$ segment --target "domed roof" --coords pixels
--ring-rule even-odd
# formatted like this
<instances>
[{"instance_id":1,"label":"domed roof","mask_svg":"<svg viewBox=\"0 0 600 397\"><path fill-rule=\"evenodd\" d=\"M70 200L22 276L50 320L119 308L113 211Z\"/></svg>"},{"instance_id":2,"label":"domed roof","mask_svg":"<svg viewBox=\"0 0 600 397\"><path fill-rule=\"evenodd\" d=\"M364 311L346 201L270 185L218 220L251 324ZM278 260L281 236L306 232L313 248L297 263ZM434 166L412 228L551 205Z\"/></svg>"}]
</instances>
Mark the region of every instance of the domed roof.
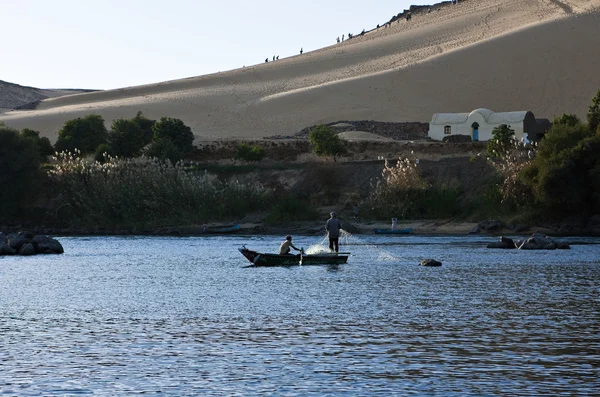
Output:
<instances>
[{"instance_id":1,"label":"domed roof","mask_svg":"<svg viewBox=\"0 0 600 397\"><path fill-rule=\"evenodd\" d=\"M492 115L494 112L488 109L484 108L479 108L474 110L469 114L469 118L471 118L474 114L478 114L480 115L487 121L490 115Z\"/></svg>"}]
</instances>

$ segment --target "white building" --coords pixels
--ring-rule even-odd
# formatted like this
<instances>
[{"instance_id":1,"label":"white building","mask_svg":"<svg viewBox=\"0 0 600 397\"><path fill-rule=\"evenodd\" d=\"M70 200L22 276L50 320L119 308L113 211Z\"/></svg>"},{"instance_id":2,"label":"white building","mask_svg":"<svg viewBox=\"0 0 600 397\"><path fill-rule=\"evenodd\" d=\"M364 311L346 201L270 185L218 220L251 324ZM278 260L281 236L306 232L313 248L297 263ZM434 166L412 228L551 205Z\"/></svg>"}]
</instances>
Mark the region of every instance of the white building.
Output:
<instances>
[{"instance_id":1,"label":"white building","mask_svg":"<svg viewBox=\"0 0 600 397\"><path fill-rule=\"evenodd\" d=\"M473 110L471 113L442 113L434 114L430 123L428 135L431 139L442 141L445 137L453 135L466 135L471 137L475 141L486 141L492 138L492 132L494 128L504 124L510 126L515 132L515 138L520 139L524 137L530 139L540 133L541 127L531 111L520 111L496 113L488 109L481 108ZM528 138L528 133L531 138Z\"/></svg>"}]
</instances>

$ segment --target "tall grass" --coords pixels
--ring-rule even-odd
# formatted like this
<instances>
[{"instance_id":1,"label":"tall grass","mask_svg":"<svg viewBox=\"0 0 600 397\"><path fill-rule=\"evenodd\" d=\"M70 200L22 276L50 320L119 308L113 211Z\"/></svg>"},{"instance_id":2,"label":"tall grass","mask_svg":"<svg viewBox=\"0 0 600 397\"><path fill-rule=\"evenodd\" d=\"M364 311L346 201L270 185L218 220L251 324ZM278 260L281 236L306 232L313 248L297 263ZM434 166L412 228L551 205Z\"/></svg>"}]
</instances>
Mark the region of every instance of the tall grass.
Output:
<instances>
[{"instance_id":1,"label":"tall grass","mask_svg":"<svg viewBox=\"0 0 600 397\"><path fill-rule=\"evenodd\" d=\"M387 159L385 160L381 178L378 180L364 206L367 216L380 219L394 217L402 219L427 219L451 217L458 215L460 211L458 201L461 192L458 187L443 186L439 187L431 187L420 175L418 169L418 160L413 161L401 158L392 166Z\"/></svg>"},{"instance_id":2,"label":"tall grass","mask_svg":"<svg viewBox=\"0 0 600 397\"><path fill-rule=\"evenodd\" d=\"M75 153L61 152L54 157L55 167L48 172L58 190L62 208L66 207L60 213L67 214L66 219L70 224L80 226L118 227L151 227L200 223L212 220L230 220L251 211L266 208L269 201L270 192L255 184L240 182L236 180L223 180L212 174L187 172L180 163L173 165L167 161L144 157L133 159L123 159L107 156L104 163L86 161L77 150Z\"/></svg>"},{"instance_id":3,"label":"tall grass","mask_svg":"<svg viewBox=\"0 0 600 397\"><path fill-rule=\"evenodd\" d=\"M521 180L520 175L525 168L528 167L535 156L537 147L535 143L528 143L512 138L507 146L493 158L488 158L488 160L500 175L500 181L497 186L501 199L501 204L513 210L518 210L530 206L533 200L531 189Z\"/></svg>"}]
</instances>

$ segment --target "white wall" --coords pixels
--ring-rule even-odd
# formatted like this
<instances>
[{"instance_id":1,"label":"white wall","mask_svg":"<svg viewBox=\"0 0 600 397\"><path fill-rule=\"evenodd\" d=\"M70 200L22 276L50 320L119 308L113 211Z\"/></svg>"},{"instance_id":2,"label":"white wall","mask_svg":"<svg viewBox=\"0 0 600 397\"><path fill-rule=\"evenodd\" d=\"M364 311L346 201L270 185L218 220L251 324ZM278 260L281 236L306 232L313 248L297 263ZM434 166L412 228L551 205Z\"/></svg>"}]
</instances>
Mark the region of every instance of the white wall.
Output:
<instances>
[{"instance_id":1,"label":"white wall","mask_svg":"<svg viewBox=\"0 0 600 397\"><path fill-rule=\"evenodd\" d=\"M502 122L495 124L487 123L483 116L478 113L471 113L466 122L458 124L433 124L430 123L428 135L431 139L441 141L444 137L450 135L444 134L444 129L445 125L451 125L451 135L466 135L473 138L473 130L472 125L475 121L479 124L478 135L479 141L487 141L491 139L493 129L503 124L509 125L515 132L515 138L520 140L524 135L524 123L522 122L513 123L507 122Z\"/></svg>"}]
</instances>

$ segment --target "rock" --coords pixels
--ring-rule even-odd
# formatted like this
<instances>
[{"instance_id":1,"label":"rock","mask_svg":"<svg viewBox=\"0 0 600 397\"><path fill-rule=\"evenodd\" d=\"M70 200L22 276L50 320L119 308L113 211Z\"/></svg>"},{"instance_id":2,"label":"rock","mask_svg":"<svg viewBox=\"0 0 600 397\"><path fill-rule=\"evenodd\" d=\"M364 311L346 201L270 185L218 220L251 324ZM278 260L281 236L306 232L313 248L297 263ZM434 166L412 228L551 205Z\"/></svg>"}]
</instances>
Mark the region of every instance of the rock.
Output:
<instances>
[{"instance_id":1,"label":"rock","mask_svg":"<svg viewBox=\"0 0 600 397\"><path fill-rule=\"evenodd\" d=\"M0 232L0 255L12 255L16 254L16 250L9 246L7 236L2 232Z\"/></svg>"},{"instance_id":2,"label":"rock","mask_svg":"<svg viewBox=\"0 0 600 397\"><path fill-rule=\"evenodd\" d=\"M432 259L425 259L420 261L420 266L434 267L437 267L442 266L442 263L436 260Z\"/></svg>"},{"instance_id":3,"label":"rock","mask_svg":"<svg viewBox=\"0 0 600 397\"><path fill-rule=\"evenodd\" d=\"M480 228L479 225L475 225L470 231L469 234L478 234L480 232Z\"/></svg>"},{"instance_id":4,"label":"rock","mask_svg":"<svg viewBox=\"0 0 600 397\"><path fill-rule=\"evenodd\" d=\"M542 249L546 250L561 249L570 249L569 244L564 242L557 242L549 237L542 233L536 232L530 237L524 241L518 241L516 244L519 249L530 250L538 250Z\"/></svg>"},{"instance_id":5,"label":"rock","mask_svg":"<svg viewBox=\"0 0 600 397\"><path fill-rule=\"evenodd\" d=\"M481 222L478 226L480 227L479 228L485 231L490 231L500 229L504 226L501 220L489 220L487 221Z\"/></svg>"},{"instance_id":6,"label":"rock","mask_svg":"<svg viewBox=\"0 0 600 397\"><path fill-rule=\"evenodd\" d=\"M36 254L36 250L33 244L31 243L25 243L27 244L23 244L23 245L18 252L19 254L20 255L27 256Z\"/></svg>"},{"instance_id":7,"label":"rock","mask_svg":"<svg viewBox=\"0 0 600 397\"><path fill-rule=\"evenodd\" d=\"M9 246L17 251L19 251L24 244L25 244L27 240L23 234L21 233L11 233L7 236L8 240L8 244Z\"/></svg>"},{"instance_id":8,"label":"rock","mask_svg":"<svg viewBox=\"0 0 600 397\"><path fill-rule=\"evenodd\" d=\"M514 229L513 229L515 233L521 233L526 231L529 230L529 226L528 225L520 224L516 224L515 226L514 224Z\"/></svg>"},{"instance_id":9,"label":"rock","mask_svg":"<svg viewBox=\"0 0 600 397\"><path fill-rule=\"evenodd\" d=\"M64 250L61 244L55 239L44 235L34 236L33 241L38 244L36 249L38 253L47 253L48 249L51 253L60 254L64 253Z\"/></svg>"},{"instance_id":10,"label":"rock","mask_svg":"<svg viewBox=\"0 0 600 397\"><path fill-rule=\"evenodd\" d=\"M487 248L512 249L516 249L515 243L512 239L502 236L501 236L499 242L491 243L487 245Z\"/></svg>"}]
</instances>

